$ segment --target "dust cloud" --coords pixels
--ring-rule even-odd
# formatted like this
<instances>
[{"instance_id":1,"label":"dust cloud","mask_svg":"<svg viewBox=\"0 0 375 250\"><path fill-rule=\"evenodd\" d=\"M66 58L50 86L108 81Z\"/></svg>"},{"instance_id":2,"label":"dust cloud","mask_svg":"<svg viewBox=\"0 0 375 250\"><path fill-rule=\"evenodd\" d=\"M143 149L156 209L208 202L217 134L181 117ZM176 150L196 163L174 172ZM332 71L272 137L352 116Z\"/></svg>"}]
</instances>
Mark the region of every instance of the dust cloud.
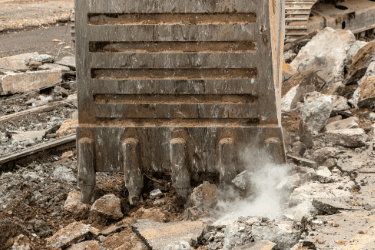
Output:
<instances>
[{"instance_id":1,"label":"dust cloud","mask_svg":"<svg viewBox=\"0 0 375 250\"><path fill-rule=\"evenodd\" d=\"M244 164L247 172L246 177L246 181L249 191L245 197L241 197L235 187L228 187L220 192L218 198L218 206L221 216L217 222L226 221L233 221L242 216L260 216L274 219L283 212L283 205L287 194L277 190L276 187L281 181L289 175L291 169L289 165L283 164L275 164L271 157L263 150L260 150L254 147L249 147L240 152L240 158Z\"/></svg>"}]
</instances>

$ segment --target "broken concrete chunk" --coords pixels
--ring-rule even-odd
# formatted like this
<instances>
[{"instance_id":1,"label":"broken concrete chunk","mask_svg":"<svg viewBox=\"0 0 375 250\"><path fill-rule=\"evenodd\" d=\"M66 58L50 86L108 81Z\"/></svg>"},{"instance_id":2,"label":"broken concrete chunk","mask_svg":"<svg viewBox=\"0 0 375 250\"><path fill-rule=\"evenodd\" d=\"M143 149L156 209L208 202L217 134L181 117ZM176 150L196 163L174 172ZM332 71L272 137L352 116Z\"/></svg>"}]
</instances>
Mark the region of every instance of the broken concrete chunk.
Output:
<instances>
[{"instance_id":1,"label":"broken concrete chunk","mask_svg":"<svg viewBox=\"0 0 375 250\"><path fill-rule=\"evenodd\" d=\"M316 198L315 200L314 198L312 203L315 208L321 213L327 214L329 215L333 214L338 213L341 211L339 210L351 209L346 200L347 199L337 198L328 198L330 199L324 198Z\"/></svg>"},{"instance_id":2,"label":"broken concrete chunk","mask_svg":"<svg viewBox=\"0 0 375 250\"><path fill-rule=\"evenodd\" d=\"M357 41L354 42L348 51L347 56L345 62L345 66L348 71L349 71L351 64L352 66L353 60L353 59L360 49L364 47L364 46L368 44L367 42L357 40Z\"/></svg>"},{"instance_id":3,"label":"broken concrete chunk","mask_svg":"<svg viewBox=\"0 0 375 250\"><path fill-rule=\"evenodd\" d=\"M76 128L78 125L78 120L72 119L68 119L70 120L65 120L60 127L56 132L57 136L60 137L67 135L74 134L76 132Z\"/></svg>"},{"instance_id":4,"label":"broken concrete chunk","mask_svg":"<svg viewBox=\"0 0 375 250\"><path fill-rule=\"evenodd\" d=\"M350 109L350 107L346 98L341 96L336 95L332 95L333 107L332 112L336 112L336 113L340 111L345 111Z\"/></svg>"},{"instance_id":5,"label":"broken concrete chunk","mask_svg":"<svg viewBox=\"0 0 375 250\"><path fill-rule=\"evenodd\" d=\"M150 197L151 199L155 199L163 194L160 189L156 189L150 192Z\"/></svg>"},{"instance_id":6,"label":"broken concrete chunk","mask_svg":"<svg viewBox=\"0 0 375 250\"><path fill-rule=\"evenodd\" d=\"M194 249L190 246L189 242L183 241L179 242L173 242L169 245L162 250L192 250Z\"/></svg>"},{"instance_id":7,"label":"broken concrete chunk","mask_svg":"<svg viewBox=\"0 0 375 250\"><path fill-rule=\"evenodd\" d=\"M281 111L287 112L297 107L297 103L303 101L303 97L308 93L319 90L324 86L324 82L315 72L311 71L307 71L299 74L296 74L282 85L282 90Z\"/></svg>"},{"instance_id":8,"label":"broken concrete chunk","mask_svg":"<svg viewBox=\"0 0 375 250\"><path fill-rule=\"evenodd\" d=\"M31 61L30 63L29 61L28 67L32 69L39 69L37 68L43 64L41 62Z\"/></svg>"},{"instance_id":9,"label":"broken concrete chunk","mask_svg":"<svg viewBox=\"0 0 375 250\"><path fill-rule=\"evenodd\" d=\"M341 146L354 148L355 147L361 147L366 145L366 140L367 142L369 138L363 129L359 128L355 129L350 129L336 130L326 131L328 139L329 142L335 145L339 145Z\"/></svg>"},{"instance_id":10,"label":"broken concrete chunk","mask_svg":"<svg viewBox=\"0 0 375 250\"><path fill-rule=\"evenodd\" d=\"M292 227L288 225L289 227L281 225L282 226L276 225L269 225L267 226L253 226L252 229L252 235L255 241L255 242L263 240L267 240L273 242L277 245L277 249L284 250L288 250L298 242L301 237L301 233L300 231L296 231L291 228Z\"/></svg>"},{"instance_id":11,"label":"broken concrete chunk","mask_svg":"<svg viewBox=\"0 0 375 250\"><path fill-rule=\"evenodd\" d=\"M291 64L300 72L309 71L309 70L314 71L327 82L328 86L336 82L344 80L344 63L347 57L347 52L352 45L356 40L352 32L348 30L337 30L327 27L316 35L306 46L302 48L298 55Z\"/></svg>"},{"instance_id":12,"label":"broken concrete chunk","mask_svg":"<svg viewBox=\"0 0 375 250\"><path fill-rule=\"evenodd\" d=\"M371 62L375 61L375 42L370 42L359 50L355 57L353 59L353 63L350 68L348 74L348 76L343 84L348 85L357 84L360 79L364 76Z\"/></svg>"},{"instance_id":13,"label":"broken concrete chunk","mask_svg":"<svg viewBox=\"0 0 375 250\"><path fill-rule=\"evenodd\" d=\"M313 218L318 213L317 209L313 206L311 201L304 201L296 206L293 210L293 215L295 220L300 222L302 219L304 217L309 220Z\"/></svg>"},{"instance_id":14,"label":"broken concrete chunk","mask_svg":"<svg viewBox=\"0 0 375 250\"><path fill-rule=\"evenodd\" d=\"M287 157L291 159L295 162L304 166L305 166L315 169L318 167L317 163L315 161L304 158L298 157L293 155L287 154Z\"/></svg>"},{"instance_id":15,"label":"broken concrete chunk","mask_svg":"<svg viewBox=\"0 0 375 250\"><path fill-rule=\"evenodd\" d=\"M69 182L77 182L77 180L73 173L71 169L64 166L57 166L53 172L54 177L57 179Z\"/></svg>"},{"instance_id":16,"label":"broken concrete chunk","mask_svg":"<svg viewBox=\"0 0 375 250\"><path fill-rule=\"evenodd\" d=\"M17 237L16 238L14 243L11 249L12 250L36 250L35 248L28 237L22 234Z\"/></svg>"},{"instance_id":17,"label":"broken concrete chunk","mask_svg":"<svg viewBox=\"0 0 375 250\"><path fill-rule=\"evenodd\" d=\"M373 124L371 125L371 129L370 133L372 141L374 141L375 139L375 124Z\"/></svg>"},{"instance_id":18,"label":"broken concrete chunk","mask_svg":"<svg viewBox=\"0 0 375 250\"><path fill-rule=\"evenodd\" d=\"M43 54L39 55L35 55L28 57L30 58L25 59L25 64L28 65L29 65L30 62L34 61L44 63L53 63L55 61L55 57L51 55Z\"/></svg>"},{"instance_id":19,"label":"broken concrete chunk","mask_svg":"<svg viewBox=\"0 0 375 250\"><path fill-rule=\"evenodd\" d=\"M289 206L293 207L305 201L311 201L315 198L332 198L340 196L341 197L350 197L351 195L350 191L336 189L337 186L327 184L323 184L319 182L309 182L295 189L292 193L289 198Z\"/></svg>"},{"instance_id":20,"label":"broken concrete chunk","mask_svg":"<svg viewBox=\"0 0 375 250\"><path fill-rule=\"evenodd\" d=\"M17 139L20 141L32 140L34 141L39 137L41 136L44 137L46 132L47 131L44 130L40 131L25 131L27 132L13 131L12 133L12 137L13 139Z\"/></svg>"},{"instance_id":21,"label":"broken concrete chunk","mask_svg":"<svg viewBox=\"0 0 375 250\"><path fill-rule=\"evenodd\" d=\"M316 172L312 169L308 172L303 174L295 174L291 176L289 176L285 178L276 186L276 190L291 190L300 186L307 182L314 180L316 176Z\"/></svg>"},{"instance_id":22,"label":"broken concrete chunk","mask_svg":"<svg viewBox=\"0 0 375 250\"><path fill-rule=\"evenodd\" d=\"M332 174L330 170L325 166L320 166L316 172L317 179L322 183L328 183L332 181L333 179L331 178Z\"/></svg>"},{"instance_id":23,"label":"broken concrete chunk","mask_svg":"<svg viewBox=\"0 0 375 250\"><path fill-rule=\"evenodd\" d=\"M305 98L305 103L303 107L301 117L304 128L309 131L314 132L320 132L326 125L332 111L333 107L332 96L323 95L317 92L312 92L314 93L307 94Z\"/></svg>"},{"instance_id":24,"label":"broken concrete chunk","mask_svg":"<svg viewBox=\"0 0 375 250\"><path fill-rule=\"evenodd\" d=\"M9 94L30 92L31 91L51 86L60 83L62 78L62 73L54 71L34 71L36 72L18 73L9 73L6 75L0 77L0 95Z\"/></svg>"},{"instance_id":25,"label":"broken concrete chunk","mask_svg":"<svg viewBox=\"0 0 375 250\"><path fill-rule=\"evenodd\" d=\"M235 177L232 181L233 184L237 187L243 190L247 190L246 189L249 185L250 177L250 173L247 171L243 171Z\"/></svg>"},{"instance_id":26,"label":"broken concrete chunk","mask_svg":"<svg viewBox=\"0 0 375 250\"><path fill-rule=\"evenodd\" d=\"M90 205L85 204L81 202L80 197L80 192L78 191L74 191L69 193L64 205L65 210L75 214L83 214L88 211L90 210Z\"/></svg>"},{"instance_id":27,"label":"broken concrete chunk","mask_svg":"<svg viewBox=\"0 0 375 250\"><path fill-rule=\"evenodd\" d=\"M319 164L323 163L327 158L334 157L338 153L338 149L333 147L326 147L315 151L313 154L314 160Z\"/></svg>"},{"instance_id":28,"label":"broken concrete chunk","mask_svg":"<svg viewBox=\"0 0 375 250\"><path fill-rule=\"evenodd\" d=\"M191 222L189 221L176 222L166 223L161 223L150 220L139 220L134 224L132 225L133 229L137 234L140 238L145 240L146 245L149 245L152 249L159 250L163 249L173 242L178 242L185 241L189 243L197 240L202 233L204 228L202 222L198 221Z\"/></svg>"},{"instance_id":29,"label":"broken concrete chunk","mask_svg":"<svg viewBox=\"0 0 375 250\"><path fill-rule=\"evenodd\" d=\"M98 242L94 240L90 240L92 241L87 241L81 242L70 247L66 250L101 250L101 249Z\"/></svg>"},{"instance_id":30,"label":"broken concrete chunk","mask_svg":"<svg viewBox=\"0 0 375 250\"><path fill-rule=\"evenodd\" d=\"M95 201L91 208L91 212L97 213L109 219L120 219L124 216L121 211L121 200L113 194L109 194L102 197Z\"/></svg>"},{"instance_id":31,"label":"broken concrete chunk","mask_svg":"<svg viewBox=\"0 0 375 250\"><path fill-rule=\"evenodd\" d=\"M201 185L195 188L194 189L191 195L190 199L193 206L201 207L206 208L211 208L216 205L217 201L217 189L216 185L212 184L201 184Z\"/></svg>"},{"instance_id":32,"label":"broken concrete chunk","mask_svg":"<svg viewBox=\"0 0 375 250\"><path fill-rule=\"evenodd\" d=\"M358 107L363 108L368 108L372 109L375 108L375 76L371 76L366 78L358 89Z\"/></svg>"},{"instance_id":33,"label":"broken concrete chunk","mask_svg":"<svg viewBox=\"0 0 375 250\"><path fill-rule=\"evenodd\" d=\"M63 228L61 229L57 232L51 237L46 239L47 241L47 245L48 247L57 248L65 248L70 246L80 240L85 238L90 232L90 225L83 224L82 222L74 222Z\"/></svg>"},{"instance_id":34,"label":"broken concrete chunk","mask_svg":"<svg viewBox=\"0 0 375 250\"><path fill-rule=\"evenodd\" d=\"M353 117L346 119L330 123L325 127L326 131L338 130L347 129L358 128L359 120L357 117Z\"/></svg>"},{"instance_id":35,"label":"broken concrete chunk","mask_svg":"<svg viewBox=\"0 0 375 250\"><path fill-rule=\"evenodd\" d=\"M243 246L238 246L232 249L235 250L273 250L277 249L275 243L268 241L256 241L258 242L253 242Z\"/></svg>"},{"instance_id":36,"label":"broken concrete chunk","mask_svg":"<svg viewBox=\"0 0 375 250\"><path fill-rule=\"evenodd\" d=\"M69 72L71 71L70 68L62 65L49 63L45 63L47 64L44 64L38 67L38 70L47 70L60 71L66 73L64 72Z\"/></svg>"},{"instance_id":37,"label":"broken concrete chunk","mask_svg":"<svg viewBox=\"0 0 375 250\"><path fill-rule=\"evenodd\" d=\"M33 53L30 53L13 56L8 57L0 58L0 71L6 72L19 71L24 71L28 70L28 67L26 67L25 62L26 59L31 57L39 54L36 52Z\"/></svg>"},{"instance_id":38,"label":"broken concrete chunk","mask_svg":"<svg viewBox=\"0 0 375 250\"><path fill-rule=\"evenodd\" d=\"M292 154L297 156L302 158L305 153L307 149L306 145L300 141L296 141L298 142L293 143L293 146L291 152Z\"/></svg>"},{"instance_id":39,"label":"broken concrete chunk","mask_svg":"<svg viewBox=\"0 0 375 250\"><path fill-rule=\"evenodd\" d=\"M54 63L57 64L62 65L68 67L72 70L74 71L76 70L76 66L75 57L69 56L67 56L56 62Z\"/></svg>"},{"instance_id":40,"label":"broken concrete chunk","mask_svg":"<svg viewBox=\"0 0 375 250\"><path fill-rule=\"evenodd\" d=\"M251 242L251 225L249 225L245 222L242 220L237 220L228 224L225 229L224 236L224 241L223 250L227 250L231 249L236 246L240 246L245 245Z\"/></svg>"}]
</instances>

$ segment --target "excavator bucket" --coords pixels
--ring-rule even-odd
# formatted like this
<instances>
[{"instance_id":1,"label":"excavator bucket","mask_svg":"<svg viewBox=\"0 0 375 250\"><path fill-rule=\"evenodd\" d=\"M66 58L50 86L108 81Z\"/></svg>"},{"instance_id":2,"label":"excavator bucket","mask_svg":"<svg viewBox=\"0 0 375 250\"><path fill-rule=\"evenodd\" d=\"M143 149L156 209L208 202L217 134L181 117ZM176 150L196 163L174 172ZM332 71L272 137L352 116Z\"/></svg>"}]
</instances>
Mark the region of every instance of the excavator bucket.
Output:
<instances>
[{"instance_id":1,"label":"excavator bucket","mask_svg":"<svg viewBox=\"0 0 375 250\"><path fill-rule=\"evenodd\" d=\"M277 164L286 161L280 119L280 92L284 30L284 8L282 0L190 0L136 0L76 0L76 55L77 67L79 123L77 130L77 139L79 174L79 182L82 203L92 203L96 172L123 172L131 204L140 197L144 174L170 173L172 184L178 194L186 197L190 191L192 178L202 173L216 174L223 185L230 184L233 178L252 163L244 161L245 148L252 146L253 150L265 150Z\"/></svg>"}]
</instances>

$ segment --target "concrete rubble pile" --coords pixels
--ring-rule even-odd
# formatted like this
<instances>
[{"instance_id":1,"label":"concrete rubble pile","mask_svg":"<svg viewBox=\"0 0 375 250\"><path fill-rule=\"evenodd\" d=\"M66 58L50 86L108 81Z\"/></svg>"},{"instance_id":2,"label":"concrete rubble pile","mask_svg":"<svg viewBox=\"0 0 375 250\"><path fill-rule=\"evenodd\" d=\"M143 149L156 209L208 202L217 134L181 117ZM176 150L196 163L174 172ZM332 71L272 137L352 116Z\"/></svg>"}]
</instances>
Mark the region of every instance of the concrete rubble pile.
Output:
<instances>
[{"instance_id":1,"label":"concrete rubble pile","mask_svg":"<svg viewBox=\"0 0 375 250\"><path fill-rule=\"evenodd\" d=\"M0 157L21 151L36 145L54 140L60 137L75 133L75 128L78 124L77 109L77 101L75 75L75 61L74 57L65 57L60 60L56 61L54 56L45 54L40 55L36 52L1 58L0 59L0 97L14 94L15 98L13 97L2 99L0 109L1 118L0 137Z\"/></svg>"},{"instance_id":2,"label":"concrete rubble pile","mask_svg":"<svg viewBox=\"0 0 375 250\"><path fill-rule=\"evenodd\" d=\"M48 160L39 160L17 165L13 171L1 171L0 176L0 232L8 232L0 235L0 249L64 249L75 250L92 249L96 250L115 249L203 250L276 249L335 249L350 243L343 233L335 232L335 239L329 237L327 231L340 230L348 219L345 213L359 213L363 216L370 216L374 210L375 201L369 198L374 181L361 173L373 171L375 131L375 42L356 41L352 32L326 28L298 48L293 48L285 52L284 58L296 71L284 78L282 89L282 119L287 152L287 163L282 166L287 174L275 183L269 182L259 186L256 171L248 169L234 177L230 187L221 187L217 176L197 176L188 199L178 196L171 186L170 175L145 175L145 183L140 202L130 205L122 174L98 173L96 180L95 201L91 204L83 204L80 199L81 192L77 185L77 154L74 150L53 155ZM76 88L71 81L57 86L64 74L75 70L74 62L69 57L56 62L52 56L33 53L0 60L0 81L2 94L24 93L43 88L51 89L23 99L24 105L11 102L1 109L3 116L61 101L69 104L43 115L41 124L33 122L9 123L0 124L0 157L39 143L73 134L77 125L76 102ZM12 83L13 79L30 83L21 87ZM279 203L267 203L274 197L280 197ZM261 213L268 209L274 211L266 215ZM263 187L268 192L261 196Z\"/></svg>"}]
</instances>

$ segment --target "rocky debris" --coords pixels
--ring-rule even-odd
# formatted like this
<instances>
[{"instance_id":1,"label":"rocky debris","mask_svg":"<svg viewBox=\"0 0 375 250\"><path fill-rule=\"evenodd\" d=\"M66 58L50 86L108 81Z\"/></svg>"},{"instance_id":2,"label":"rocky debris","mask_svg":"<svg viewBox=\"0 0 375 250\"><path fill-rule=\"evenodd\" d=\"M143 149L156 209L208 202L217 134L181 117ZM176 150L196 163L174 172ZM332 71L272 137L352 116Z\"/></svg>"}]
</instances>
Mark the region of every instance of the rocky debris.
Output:
<instances>
[{"instance_id":1,"label":"rocky debris","mask_svg":"<svg viewBox=\"0 0 375 250\"><path fill-rule=\"evenodd\" d=\"M249 171L243 171L235 177L232 181L232 182L234 185L242 190L246 190L250 185L250 179L251 175Z\"/></svg>"},{"instance_id":2,"label":"rocky debris","mask_svg":"<svg viewBox=\"0 0 375 250\"><path fill-rule=\"evenodd\" d=\"M349 71L351 64L352 66L353 60L353 59L360 49L364 47L364 46L368 44L367 42L357 40L357 41L354 42L350 48L347 53L347 56L345 62L345 68L347 72Z\"/></svg>"},{"instance_id":3,"label":"rocky debris","mask_svg":"<svg viewBox=\"0 0 375 250\"><path fill-rule=\"evenodd\" d=\"M311 201L304 201L296 206L293 210L294 221L295 220L299 222L304 218L311 220L314 216L318 214L318 212L316 208L313 205Z\"/></svg>"},{"instance_id":4,"label":"rocky debris","mask_svg":"<svg viewBox=\"0 0 375 250\"><path fill-rule=\"evenodd\" d=\"M39 137L44 137L46 133L45 129L40 131L27 131L23 132L17 131L12 132L12 139L16 139L21 142L21 141L30 140L34 141Z\"/></svg>"},{"instance_id":5,"label":"rocky debris","mask_svg":"<svg viewBox=\"0 0 375 250\"><path fill-rule=\"evenodd\" d=\"M90 235L90 228L92 227L81 222L74 222L56 232L52 237L47 238L47 245L48 247L57 248L66 248L79 241L83 239L84 239Z\"/></svg>"},{"instance_id":6,"label":"rocky debris","mask_svg":"<svg viewBox=\"0 0 375 250\"><path fill-rule=\"evenodd\" d=\"M308 169L310 170L306 173L301 173L292 175L285 178L276 186L276 190L292 190L302 185L307 182L314 180L316 177L316 171L315 173L314 169Z\"/></svg>"},{"instance_id":7,"label":"rocky debris","mask_svg":"<svg viewBox=\"0 0 375 250\"><path fill-rule=\"evenodd\" d=\"M361 108L368 108L372 109L375 108L375 76L371 76L366 78L357 90L359 91L357 92L358 98L358 107Z\"/></svg>"},{"instance_id":8,"label":"rocky debris","mask_svg":"<svg viewBox=\"0 0 375 250\"><path fill-rule=\"evenodd\" d=\"M78 191L74 191L69 193L64 205L65 210L75 214L83 214L88 211L90 210L90 206L81 202L80 197L80 192Z\"/></svg>"},{"instance_id":9,"label":"rocky debris","mask_svg":"<svg viewBox=\"0 0 375 250\"><path fill-rule=\"evenodd\" d=\"M44 64L38 67L38 70L46 70L57 71L61 71L63 73L69 72L71 71L69 67L57 64L47 63Z\"/></svg>"},{"instance_id":10,"label":"rocky debris","mask_svg":"<svg viewBox=\"0 0 375 250\"><path fill-rule=\"evenodd\" d=\"M302 110L301 119L303 123L303 127L307 130L313 132L319 132L325 127L327 123L333 108L332 96L323 95L317 92L313 92L305 96L305 103Z\"/></svg>"},{"instance_id":11,"label":"rocky debris","mask_svg":"<svg viewBox=\"0 0 375 250\"><path fill-rule=\"evenodd\" d=\"M12 246L10 242L7 241L22 234L25 235L29 235L29 234L26 229L22 226L15 223L9 220L0 220L0 249L7 249Z\"/></svg>"},{"instance_id":12,"label":"rocky debris","mask_svg":"<svg viewBox=\"0 0 375 250\"><path fill-rule=\"evenodd\" d=\"M318 182L310 182L303 185L295 189L291 194L289 198L289 207L293 207L306 201L311 201L315 198L324 198L347 197L352 197L351 191L353 187L353 183L351 182L349 178L342 178L337 182L333 183L325 184Z\"/></svg>"},{"instance_id":13,"label":"rocky debris","mask_svg":"<svg viewBox=\"0 0 375 250\"><path fill-rule=\"evenodd\" d=\"M338 213L343 210L353 209L349 205L352 201L349 199L347 200L339 198L329 198L331 199L323 198L315 198L317 199L313 199L312 204L319 212L321 214L327 214L329 215Z\"/></svg>"},{"instance_id":14,"label":"rocky debris","mask_svg":"<svg viewBox=\"0 0 375 250\"><path fill-rule=\"evenodd\" d=\"M101 248L98 242L94 240L89 240L91 241L86 241L75 244L67 249L68 250L101 250Z\"/></svg>"},{"instance_id":15,"label":"rocky debris","mask_svg":"<svg viewBox=\"0 0 375 250\"><path fill-rule=\"evenodd\" d=\"M232 249L234 250L275 250L277 249L277 245L275 243L268 241L256 241L258 242L253 242L243 246L239 246Z\"/></svg>"},{"instance_id":16,"label":"rocky debris","mask_svg":"<svg viewBox=\"0 0 375 250\"><path fill-rule=\"evenodd\" d=\"M30 62L29 62L28 66L29 68L37 70L40 65L41 67L42 63L40 62L32 61Z\"/></svg>"},{"instance_id":17,"label":"rocky debris","mask_svg":"<svg viewBox=\"0 0 375 250\"><path fill-rule=\"evenodd\" d=\"M325 127L326 131L341 130L345 129L349 129L358 128L359 120L357 117L352 117L347 119L346 119L330 123Z\"/></svg>"},{"instance_id":18,"label":"rocky debris","mask_svg":"<svg viewBox=\"0 0 375 250\"><path fill-rule=\"evenodd\" d=\"M190 200L193 206L208 208L208 209L214 207L217 203L217 188L215 184L210 184L204 183L206 184L202 184L195 188L194 189L191 195Z\"/></svg>"},{"instance_id":19,"label":"rocky debris","mask_svg":"<svg viewBox=\"0 0 375 250\"><path fill-rule=\"evenodd\" d=\"M73 104L74 106L78 107L78 101L77 96L75 93L74 95L70 95L66 98L66 102Z\"/></svg>"},{"instance_id":20,"label":"rocky debris","mask_svg":"<svg viewBox=\"0 0 375 250\"><path fill-rule=\"evenodd\" d=\"M332 177L331 179L332 174L328 167L322 166L321 167L320 166L316 172L317 179L322 183L328 183L333 181Z\"/></svg>"},{"instance_id":21,"label":"rocky debris","mask_svg":"<svg viewBox=\"0 0 375 250\"><path fill-rule=\"evenodd\" d=\"M336 145L353 148L365 146L367 141L370 139L363 129L359 128L355 129L350 129L334 130L328 131L326 132L327 136L327 140L334 145Z\"/></svg>"},{"instance_id":22,"label":"rocky debris","mask_svg":"<svg viewBox=\"0 0 375 250\"><path fill-rule=\"evenodd\" d=\"M162 223L156 222L152 220L139 220L134 224L132 225L133 229L139 237L143 240L145 244L151 248L156 250L163 249L169 245L173 242L180 242L185 241L194 246L197 242L198 238L202 233L204 228L202 222L198 221L191 222L187 221L178 222Z\"/></svg>"},{"instance_id":23,"label":"rocky debris","mask_svg":"<svg viewBox=\"0 0 375 250\"><path fill-rule=\"evenodd\" d=\"M302 48L298 55L291 64L293 66L300 72L309 71L315 71L321 78L325 80L328 86L329 86L336 82L344 80L344 63L347 57L347 53L349 49L356 40L352 32L345 30L337 30L327 27L316 35L306 46Z\"/></svg>"},{"instance_id":24,"label":"rocky debris","mask_svg":"<svg viewBox=\"0 0 375 250\"><path fill-rule=\"evenodd\" d=\"M67 119L69 120L65 120L61 125L61 126L56 132L57 137L61 137L66 135L73 134L76 132L76 129L78 125L78 120L72 119Z\"/></svg>"},{"instance_id":25,"label":"rocky debris","mask_svg":"<svg viewBox=\"0 0 375 250\"><path fill-rule=\"evenodd\" d=\"M166 217L165 213L164 213L158 209L154 208L145 209L144 207L141 208L137 210L137 212L132 216L141 219L151 219L157 222L164 222L166 221Z\"/></svg>"},{"instance_id":26,"label":"rocky debris","mask_svg":"<svg viewBox=\"0 0 375 250\"><path fill-rule=\"evenodd\" d=\"M35 248L28 237L22 234L17 237L16 238L12 247L11 250L36 250Z\"/></svg>"},{"instance_id":27,"label":"rocky debris","mask_svg":"<svg viewBox=\"0 0 375 250\"><path fill-rule=\"evenodd\" d=\"M150 192L150 197L151 199L155 199L163 195L163 194L160 189L156 189Z\"/></svg>"},{"instance_id":28,"label":"rocky debris","mask_svg":"<svg viewBox=\"0 0 375 250\"><path fill-rule=\"evenodd\" d=\"M96 200L92 206L90 211L105 217L109 219L119 219L123 218L124 215L121 211L121 200L113 194L108 194Z\"/></svg>"},{"instance_id":29,"label":"rocky debris","mask_svg":"<svg viewBox=\"0 0 375 250\"><path fill-rule=\"evenodd\" d=\"M56 64L68 67L72 70L74 71L76 70L76 66L75 57L69 56L65 57L64 57L60 60L54 63Z\"/></svg>"},{"instance_id":30,"label":"rocky debris","mask_svg":"<svg viewBox=\"0 0 375 250\"><path fill-rule=\"evenodd\" d=\"M55 57L51 55L43 54L40 55L36 54L38 55L33 55L26 59L25 60L25 64L28 65L29 65L29 63L33 61L43 63L53 63L55 61Z\"/></svg>"},{"instance_id":31,"label":"rocky debris","mask_svg":"<svg viewBox=\"0 0 375 250\"><path fill-rule=\"evenodd\" d=\"M278 249L283 250L289 250L293 246L300 240L301 236L301 231L294 230L292 225L288 222L284 222L276 225L260 226L252 226L252 235L255 241L255 242L263 240L267 240L275 243Z\"/></svg>"},{"instance_id":32,"label":"rocky debris","mask_svg":"<svg viewBox=\"0 0 375 250\"><path fill-rule=\"evenodd\" d=\"M338 95L332 95L333 107L331 116L333 114L340 114L341 111L345 111L350 110L350 105L349 107L348 102L346 98Z\"/></svg>"},{"instance_id":33,"label":"rocky debris","mask_svg":"<svg viewBox=\"0 0 375 250\"><path fill-rule=\"evenodd\" d=\"M314 160L319 164L324 165L325 165L324 163L327 159L335 157L339 150L337 148L331 147L326 147L319 149L314 152L313 155Z\"/></svg>"},{"instance_id":34,"label":"rocky debris","mask_svg":"<svg viewBox=\"0 0 375 250\"><path fill-rule=\"evenodd\" d=\"M180 241L182 242L173 242L169 245L162 250L193 250L193 249L188 242L184 241Z\"/></svg>"},{"instance_id":35,"label":"rocky debris","mask_svg":"<svg viewBox=\"0 0 375 250\"><path fill-rule=\"evenodd\" d=\"M293 155L287 154L287 157L291 159L298 164L302 165L303 166L309 167L314 169L318 167L317 163L315 161L300 157L295 156Z\"/></svg>"},{"instance_id":36,"label":"rocky debris","mask_svg":"<svg viewBox=\"0 0 375 250\"><path fill-rule=\"evenodd\" d=\"M373 124L371 125L371 129L370 133L372 141L375 141L375 124Z\"/></svg>"},{"instance_id":37,"label":"rocky debris","mask_svg":"<svg viewBox=\"0 0 375 250\"><path fill-rule=\"evenodd\" d=\"M288 50L290 51L284 52L283 57L285 62L289 64L290 63L294 60L297 55L297 54L292 51L292 50Z\"/></svg>"},{"instance_id":38,"label":"rocky debris","mask_svg":"<svg viewBox=\"0 0 375 250\"><path fill-rule=\"evenodd\" d=\"M296 108L298 103L304 101L304 96L309 93L320 90L324 87L325 83L315 72L311 71L307 71L295 75L287 81L282 85L282 91L281 110L285 112L289 111Z\"/></svg>"},{"instance_id":39,"label":"rocky debris","mask_svg":"<svg viewBox=\"0 0 375 250\"><path fill-rule=\"evenodd\" d=\"M64 166L57 166L53 172L53 174L56 179L63 180L69 182L77 182L77 180L72 171L73 170Z\"/></svg>"},{"instance_id":40,"label":"rocky debris","mask_svg":"<svg viewBox=\"0 0 375 250\"><path fill-rule=\"evenodd\" d=\"M31 57L32 56L38 55L37 51L33 53L30 53L17 55L8 57L0 58L0 72L8 72L19 71L23 72L29 69L26 67L25 62L26 59Z\"/></svg>"},{"instance_id":41,"label":"rocky debris","mask_svg":"<svg viewBox=\"0 0 375 250\"><path fill-rule=\"evenodd\" d=\"M364 76L370 64L375 61L375 42L371 42L366 45L360 49L353 59L353 62L349 70L348 75L344 83L346 85L348 85L357 84L360 79Z\"/></svg>"},{"instance_id":42,"label":"rocky debris","mask_svg":"<svg viewBox=\"0 0 375 250\"><path fill-rule=\"evenodd\" d=\"M61 71L33 71L35 72L17 73L8 72L6 75L0 76L0 83L1 95L19 93L24 93L43 88L52 86L52 85L60 83L62 80L62 75Z\"/></svg>"}]
</instances>

